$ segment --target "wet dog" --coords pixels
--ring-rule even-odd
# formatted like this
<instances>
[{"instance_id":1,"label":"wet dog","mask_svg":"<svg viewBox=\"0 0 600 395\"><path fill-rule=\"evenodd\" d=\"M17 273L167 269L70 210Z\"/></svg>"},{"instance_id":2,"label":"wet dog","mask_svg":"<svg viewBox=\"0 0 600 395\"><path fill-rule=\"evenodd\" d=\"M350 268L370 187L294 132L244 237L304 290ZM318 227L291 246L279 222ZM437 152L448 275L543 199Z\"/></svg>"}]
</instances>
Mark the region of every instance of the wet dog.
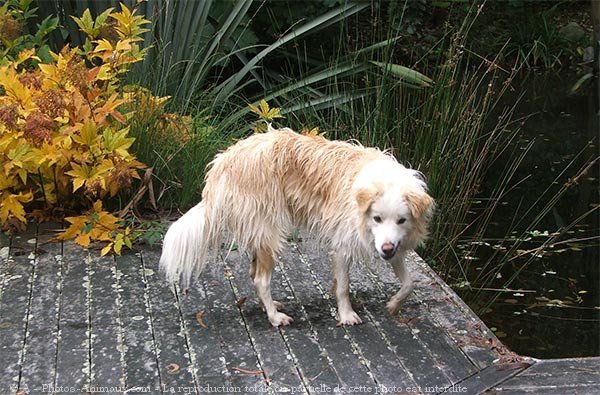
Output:
<instances>
[{"instance_id":1,"label":"wet dog","mask_svg":"<svg viewBox=\"0 0 600 395\"><path fill-rule=\"evenodd\" d=\"M160 267L169 281L188 284L192 276L197 276L206 264L208 251L217 248L222 234L229 234L241 248L251 254L250 276L272 326L289 325L293 319L280 311L281 304L273 300L271 294L271 276L277 254L286 247L286 239L297 227L304 227L317 237L331 250L334 285L340 325L354 325L362 322L352 307L349 298L349 267L352 261L362 257L370 258L374 252L390 264L403 286L389 301L387 307L391 314L397 314L402 303L412 291L414 284L404 265L404 255L426 239L428 225L434 209L434 203L420 172L404 167L389 154L376 149L339 141L331 141L322 137L301 135L290 130L269 128L267 133L254 135L238 142L217 156L209 165L201 202L186 213L170 227L164 239Z\"/></svg>"}]
</instances>

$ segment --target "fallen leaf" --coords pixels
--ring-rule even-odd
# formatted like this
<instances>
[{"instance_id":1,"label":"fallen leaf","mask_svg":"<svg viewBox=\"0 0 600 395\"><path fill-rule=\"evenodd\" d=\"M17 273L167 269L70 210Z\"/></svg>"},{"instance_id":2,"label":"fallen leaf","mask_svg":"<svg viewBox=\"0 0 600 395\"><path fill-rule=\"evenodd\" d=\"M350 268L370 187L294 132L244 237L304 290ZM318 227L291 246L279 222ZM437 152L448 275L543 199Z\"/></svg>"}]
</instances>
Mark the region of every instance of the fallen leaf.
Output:
<instances>
[{"instance_id":1,"label":"fallen leaf","mask_svg":"<svg viewBox=\"0 0 600 395\"><path fill-rule=\"evenodd\" d=\"M236 301L237 306L240 308L244 305L247 299L247 297L245 296L241 297Z\"/></svg>"},{"instance_id":2,"label":"fallen leaf","mask_svg":"<svg viewBox=\"0 0 600 395\"><path fill-rule=\"evenodd\" d=\"M180 369L180 367L179 365L175 363L170 363L172 364L167 365L167 372L170 374L175 374L179 373Z\"/></svg>"},{"instance_id":3,"label":"fallen leaf","mask_svg":"<svg viewBox=\"0 0 600 395\"><path fill-rule=\"evenodd\" d=\"M204 321L205 312L203 311L198 311L196 314L196 319L199 324L202 328L208 329L208 327Z\"/></svg>"},{"instance_id":4,"label":"fallen leaf","mask_svg":"<svg viewBox=\"0 0 600 395\"><path fill-rule=\"evenodd\" d=\"M402 324L408 324L412 322L413 321L418 320L418 317L414 317L402 318L398 317L396 320L397 323Z\"/></svg>"},{"instance_id":5,"label":"fallen leaf","mask_svg":"<svg viewBox=\"0 0 600 395\"><path fill-rule=\"evenodd\" d=\"M240 373L254 375L262 375L264 372L261 370L249 370L237 367L232 368L233 371L236 371Z\"/></svg>"}]
</instances>

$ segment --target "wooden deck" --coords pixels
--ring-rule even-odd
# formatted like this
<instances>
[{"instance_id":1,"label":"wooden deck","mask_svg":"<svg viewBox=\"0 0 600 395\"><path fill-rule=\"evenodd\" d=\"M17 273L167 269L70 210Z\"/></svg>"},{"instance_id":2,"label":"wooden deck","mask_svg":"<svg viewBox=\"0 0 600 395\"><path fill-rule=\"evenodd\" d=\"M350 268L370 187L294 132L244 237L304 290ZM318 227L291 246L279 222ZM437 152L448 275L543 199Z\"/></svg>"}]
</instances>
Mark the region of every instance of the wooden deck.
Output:
<instances>
[{"instance_id":1,"label":"wooden deck","mask_svg":"<svg viewBox=\"0 0 600 395\"><path fill-rule=\"evenodd\" d=\"M294 393L309 394L336 393L509 393L580 394L600 393L600 358L535 361L512 354L437 275L416 255L412 255L408 266L417 282L416 291L404 306L398 319L391 318L385 309L386 300L399 288L390 270L382 262L355 268L352 274L353 304L365 323L355 327L336 327L334 298L329 293L331 283L327 255L313 242L306 240L294 241L280 258L273 280L273 296L285 304L284 311L296 320L290 327L272 328L257 303L248 275L247 258L237 251L224 252L219 261L209 265L200 282L186 294L167 285L156 270L160 248L148 248L119 257L100 257L97 251L88 252L70 243L47 243L52 226L46 225L10 239L0 235L0 394L85 393Z\"/></svg>"}]
</instances>

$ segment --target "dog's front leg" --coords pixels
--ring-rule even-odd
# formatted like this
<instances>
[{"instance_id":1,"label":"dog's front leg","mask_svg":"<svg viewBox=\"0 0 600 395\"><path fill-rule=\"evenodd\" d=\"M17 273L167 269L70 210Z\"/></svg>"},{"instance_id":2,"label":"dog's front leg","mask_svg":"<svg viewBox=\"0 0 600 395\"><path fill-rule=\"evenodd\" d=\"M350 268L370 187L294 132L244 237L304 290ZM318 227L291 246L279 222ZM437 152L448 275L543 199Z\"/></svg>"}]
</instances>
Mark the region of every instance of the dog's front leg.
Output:
<instances>
[{"instance_id":1,"label":"dog's front leg","mask_svg":"<svg viewBox=\"0 0 600 395\"><path fill-rule=\"evenodd\" d=\"M250 275L254 283L258 297L266 313L271 324L276 327L288 325L294 320L287 315L278 311L277 307L281 305L272 300L271 287L271 283L272 271L275 263L272 254L265 250L259 250L254 257L250 271Z\"/></svg>"},{"instance_id":2,"label":"dog's front leg","mask_svg":"<svg viewBox=\"0 0 600 395\"><path fill-rule=\"evenodd\" d=\"M352 308L349 296L349 272L350 260L336 253L332 253L333 267L333 289L337 300L339 320L339 325L354 325L361 324L362 321L356 312Z\"/></svg>"},{"instance_id":3,"label":"dog's front leg","mask_svg":"<svg viewBox=\"0 0 600 395\"><path fill-rule=\"evenodd\" d=\"M387 308L391 315L397 315L402 304L414 289L414 283L405 266L404 261L404 255L402 252L398 252L396 257L391 260L391 264L394 271L399 280L401 281L402 285L401 289L393 296L392 296L387 304Z\"/></svg>"}]
</instances>

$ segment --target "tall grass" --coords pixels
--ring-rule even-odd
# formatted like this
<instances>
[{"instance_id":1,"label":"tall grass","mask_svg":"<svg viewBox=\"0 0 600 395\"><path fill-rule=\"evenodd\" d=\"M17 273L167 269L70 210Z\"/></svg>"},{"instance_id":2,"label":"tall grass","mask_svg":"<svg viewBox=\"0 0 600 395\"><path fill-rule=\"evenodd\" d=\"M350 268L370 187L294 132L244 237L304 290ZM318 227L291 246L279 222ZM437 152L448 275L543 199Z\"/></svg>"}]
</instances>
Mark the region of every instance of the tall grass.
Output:
<instances>
[{"instance_id":1,"label":"tall grass","mask_svg":"<svg viewBox=\"0 0 600 395\"><path fill-rule=\"evenodd\" d=\"M329 86L328 96L359 98L337 105L324 111L312 107L296 108L292 120L297 126L317 124L332 138L356 139L364 144L388 148L402 161L424 172L438 207L431 229L431 237L421 253L449 283L462 285L466 297L480 300L478 306L483 307L493 302L501 292L481 294L481 289L498 283L499 273L519 257L522 266L511 275L503 277L497 288L508 288L536 257L562 238L576 223L597 210L593 208L575 222L548 234L535 251L522 258L523 242L573 184L548 189L538 197L536 207L525 210L515 207L520 216L506 225L504 245L475 266L471 258L479 254L478 248L485 244L488 237L488 228L501 203L522 182L515 177L532 144L520 144L518 140L521 121L513 115L519 99L506 106L503 99L512 89L512 82L521 66L517 63L509 71L500 66L499 58L485 59L467 50L470 29L479 11L473 7L460 29L439 42L445 49L439 63L428 67L418 64L411 66L432 70L433 86L417 88L401 84L389 67L378 73L373 70L358 81L352 78L341 78ZM486 182L491 167L502 168L501 175L487 196L481 196L482 185ZM580 168L573 162L561 175L570 174L575 179L580 178L596 158L585 158ZM389 46L381 62L392 63L393 45ZM470 242L465 250L465 239Z\"/></svg>"}]
</instances>

